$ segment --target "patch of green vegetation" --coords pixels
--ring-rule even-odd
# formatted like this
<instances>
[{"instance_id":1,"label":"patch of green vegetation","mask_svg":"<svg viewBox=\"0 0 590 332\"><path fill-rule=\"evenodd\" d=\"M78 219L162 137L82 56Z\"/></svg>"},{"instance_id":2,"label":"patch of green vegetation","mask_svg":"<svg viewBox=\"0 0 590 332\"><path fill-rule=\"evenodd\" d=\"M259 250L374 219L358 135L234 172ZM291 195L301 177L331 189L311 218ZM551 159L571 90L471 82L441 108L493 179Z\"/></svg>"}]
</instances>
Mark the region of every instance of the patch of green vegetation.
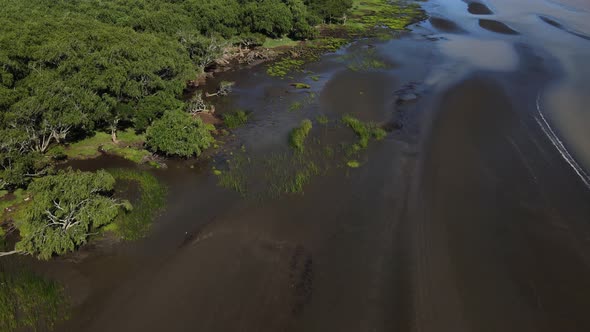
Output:
<instances>
[{"instance_id":1,"label":"patch of green vegetation","mask_svg":"<svg viewBox=\"0 0 590 332\"><path fill-rule=\"evenodd\" d=\"M152 222L157 215L165 207L165 202L166 190L153 175L147 172L124 169L108 170L117 181L126 185L134 183L139 187L139 196L137 201L132 201L133 209L120 213L114 223L108 226L105 230L112 231L117 235L126 240L133 240L141 238L145 236L149 230Z\"/></svg>"},{"instance_id":2,"label":"patch of green vegetation","mask_svg":"<svg viewBox=\"0 0 590 332\"><path fill-rule=\"evenodd\" d=\"M243 195L247 194L246 193L246 182L247 178L245 173L251 163L251 159L246 157L244 154L238 154L233 158L227 160L227 170L223 172L219 175L219 185L225 188L233 190Z\"/></svg>"},{"instance_id":3,"label":"patch of green vegetation","mask_svg":"<svg viewBox=\"0 0 590 332\"><path fill-rule=\"evenodd\" d=\"M305 119L301 122L300 126L293 129L290 134L289 141L290 145L294 150L299 152L303 152L304 148L304 142L312 128L312 123L309 119Z\"/></svg>"},{"instance_id":4,"label":"patch of green vegetation","mask_svg":"<svg viewBox=\"0 0 590 332\"><path fill-rule=\"evenodd\" d=\"M368 71L380 69L384 69L389 67L384 61L380 59L375 49L366 49L356 52L350 53L339 58L347 63L347 67L351 70L356 71Z\"/></svg>"},{"instance_id":5,"label":"patch of green vegetation","mask_svg":"<svg viewBox=\"0 0 590 332\"><path fill-rule=\"evenodd\" d=\"M237 111L230 113L226 113L222 115L223 120L226 126L230 129L234 129L243 125L247 122L249 118L249 114L246 112L242 110L237 110Z\"/></svg>"},{"instance_id":6,"label":"patch of green vegetation","mask_svg":"<svg viewBox=\"0 0 590 332\"><path fill-rule=\"evenodd\" d=\"M310 80L311 78L312 80L317 82L318 80L319 82L320 78L318 75L314 75L310 76Z\"/></svg>"},{"instance_id":7,"label":"patch of green vegetation","mask_svg":"<svg viewBox=\"0 0 590 332\"><path fill-rule=\"evenodd\" d=\"M6 222L9 222L16 218L23 212L23 208L27 203L24 199L29 196L28 192L24 190L19 188L14 191L15 192L10 193L7 191L1 191L0 194L0 251L5 249L5 232L1 225Z\"/></svg>"},{"instance_id":8,"label":"patch of green vegetation","mask_svg":"<svg viewBox=\"0 0 590 332\"><path fill-rule=\"evenodd\" d=\"M298 101L294 101L289 107L288 111L291 112L299 110L303 107L303 103Z\"/></svg>"},{"instance_id":9,"label":"patch of green vegetation","mask_svg":"<svg viewBox=\"0 0 590 332\"><path fill-rule=\"evenodd\" d=\"M325 38L318 39L311 42L308 46L309 50L314 50L316 56L325 53L335 52L345 45L349 42L347 39L343 38L327 37L323 37Z\"/></svg>"},{"instance_id":10,"label":"patch of green vegetation","mask_svg":"<svg viewBox=\"0 0 590 332\"><path fill-rule=\"evenodd\" d=\"M357 168L361 166L360 162L356 160L351 160L347 161L347 166L351 168Z\"/></svg>"},{"instance_id":11,"label":"patch of green vegetation","mask_svg":"<svg viewBox=\"0 0 590 332\"><path fill-rule=\"evenodd\" d=\"M10 273L0 270L0 331L7 332L18 330L51 330L58 321L67 319L69 315L69 305L61 286L55 282L48 280L29 272L17 271Z\"/></svg>"},{"instance_id":12,"label":"patch of green vegetation","mask_svg":"<svg viewBox=\"0 0 590 332\"><path fill-rule=\"evenodd\" d=\"M204 123L201 118L193 116L185 112L178 110L166 112L160 119L155 121L146 131L146 144L152 151L162 153L171 156L175 156L187 158L191 157L198 156L206 149L212 146L216 141L210 133L216 129L213 125Z\"/></svg>"},{"instance_id":13,"label":"patch of green vegetation","mask_svg":"<svg viewBox=\"0 0 590 332\"><path fill-rule=\"evenodd\" d=\"M343 38L323 37L303 44L299 47L296 47L292 53L297 55L291 56L287 56L273 63L268 67L267 74L271 76L285 78L290 72L301 71L305 63L319 60L320 56L326 53L335 52L348 42L348 40Z\"/></svg>"},{"instance_id":14,"label":"patch of green vegetation","mask_svg":"<svg viewBox=\"0 0 590 332\"><path fill-rule=\"evenodd\" d=\"M325 115L318 115L317 117L316 115L316 120L319 124L324 125L328 124L329 120L327 116Z\"/></svg>"},{"instance_id":15,"label":"patch of green vegetation","mask_svg":"<svg viewBox=\"0 0 590 332\"><path fill-rule=\"evenodd\" d=\"M300 160L295 171L293 172L287 172L276 178L281 180L271 184L271 192L276 196L277 196L283 193L290 193L294 194L299 193L303 193L304 186L310 182L311 178L319 173L319 169L313 161L308 161Z\"/></svg>"},{"instance_id":16,"label":"patch of green vegetation","mask_svg":"<svg viewBox=\"0 0 590 332\"><path fill-rule=\"evenodd\" d=\"M131 129L124 131L120 131L118 135L118 143L114 143L110 134L102 132L98 132L93 136L71 144L62 152L70 159L90 159L100 156L101 150L107 153L119 156L139 164L152 154L143 148L143 144L146 136L137 134ZM56 153L54 148L49 153Z\"/></svg>"},{"instance_id":17,"label":"patch of green vegetation","mask_svg":"<svg viewBox=\"0 0 590 332\"><path fill-rule=\"evenodd\" d=\"M354 117L350 115L344 115L342 118L342 122L349 127L354 131L358 138L358 142L352 145L350 149L348 150L348 154L352 154L357 152L368 147L369 141L372 137L379 140L384 138L386 136L386 132L382 129L378 127L373 123L365 123Z\"/></svg>"},{"instance_id":18,"label":"patch of green vegetation","mask_svg":"<svg viewBox=\"0 0 590 332\"><path fill-rule=\"evenodd\" d=\"M347 25L369 29L377 27L386 27L395 30L403 30L409 25L416 22L425 17L425 14L418 4L401 1L391 2L387 0L356 0L355 2Z\"/></svg>"},{"instance_id":19,"label":"patch of green vegetation","mask_svg":"<svg viewBox=\"0 0 590 332\"><path fill-rule=\"evenodd\" d=\"M309 84L303 83L292 83L291 86L295 87L297 89L311 89L311 86Z\"/></svg>"},{"instance_id":20,"label":"patch of green vegetation","mask_svg":"<svg viewBox=\"0 0 590 332\"><path fill-rule=\"evenodd\" d=\"M387 136L387 132L383 129L378 127L374 127L373 130L372 134L375 139L379 141L383 139Z\"/></svg>"},{"instance_id":21,"label":"patch of green vegetation","mask_svg":"<svg viewBox=\"0 0 590 332\"><path fill-rule=\"evenodd\" d=\"M290 72L300 70L305 63L305 61L300 59L284 58L273 63L268 67L267 72L268 75L276 77L283 77L287 76Z\"/></svg>"},{"instance_id":22,"label":"patch of green vegetation","mask_svg":"<svg viewBox=\"0 0 590 332\"><path fill-rule=\"evenodd\" d=\"M334 157L335 153L334 149L330 146L325 146L323 150L324 156L331 159Z\"/></svg>"},{"instance_id":23,"label":"patch of green vegetation","mask_svg":"<svg viewBox=\"0 0 590 332\"><path fill-rule=\"evenodd\" d=\"M268 48L289 47L298 45L299 41L292 40L291 38L285 37L283 38L267 38L261 47Z\"/></svg>"},{"instance_id":24,"label":"patch of green vegetation","mask_svg":"<svg viewBox=\"0 0 590 332\"><path fill-rule=\"evenodd\" d=\"M6 209L12 209L23 202L25 198L29 195L25 190L21 189L16 189L14 192L10 193L4 190L4 194L0 198L0 214L1 216L0 223L6 221L11 213Z\"/></svg>"}]
</instances>

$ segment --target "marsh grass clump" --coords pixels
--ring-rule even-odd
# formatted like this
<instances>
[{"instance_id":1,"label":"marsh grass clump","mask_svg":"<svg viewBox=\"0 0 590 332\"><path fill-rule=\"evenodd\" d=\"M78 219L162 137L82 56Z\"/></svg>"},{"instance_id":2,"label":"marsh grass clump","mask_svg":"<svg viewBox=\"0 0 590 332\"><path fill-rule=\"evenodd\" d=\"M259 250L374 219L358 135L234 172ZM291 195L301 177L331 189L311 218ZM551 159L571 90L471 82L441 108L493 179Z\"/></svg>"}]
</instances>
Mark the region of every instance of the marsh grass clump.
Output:
<instances>
[{"instance_id":1,"label":"marsh grass clump","mask_svg":"<svg viewBox=\"0 0 590 332\"><path fill-rule=\"evenodd\" d=\"M241 153L234 156L233 158L226 161L227 165L227 169L222 171L220 169L218 176L219 185L223 187L228 189L233 190L243 195L247 194L246 193L247 181L246 173L250 171L251 167L251 159L247 157L242 153Z\"/></svg>"},{"instance_id":2,"label":"marsh grass clump","mask_svg":"<svg viewBox=\"0 0 590 332\"><path fill-rule=\"evenodd\" d=\"M247 123L250 115L245 111L241 110L237 110L237 111L230 113L226 113L222 115L223 120L225 125L230 129L234 129L239 127Z\"/></svg>"},{"instance_id":3,"label":"marsh grass clump","mask_svg":"<svg viewBox=\"0 0 590 332\"><path fill-rule=\"evenodd\" d=\"M113 223L104 229L113 232L118 236L126 240L135 240L144 237L148 232L153 221L159 212L164 208L165 204L166 189L159 182L154 176L147 172L123 169L108 170L116 181L125 185L134 184L138 186L139 194L137 201L132 202L134 209L119 214Z\"/></svg>"},{"instance_id":4,"label":"marsh grass clump","mask_svg":"<svg viewBox=\"0 0 590 332\"><path fill-rule=\"evenodd\" d=\"M305 185L309 183L312 177L319 174L319 169L317 165L312 161L307 161L302 163L295 172L290 174L285 177L284 181L279 182L278 186L275 186L276 194L287 193L302 193Z\"/></svg>"},{"instance_id":5,"label":"marsh grass clump","mask_svg":"<svg viewBox=\"0 0 590 332\"><path fill-rule=\"evenodd\" d=\"M64 294L63 289L58 283L46 279L27 271L11 271L10 273L0 269L0 331L31 330L49 330L53 328L58 321L67 319L69 315L70 306Z\"/></svg>"},{"instance_id":6,"label":"marsh grass clump","mask_svg":"<svg viewBox=\"0 0 590 332\"><path fill-rule=\"evenodd\" d=\"M344 115L342 118L342 122L349 127L354 131L358 138L358 142L354 144L348 149L347 154L353 154L367 148L369 143L370 138L375 138L376 140L380 140L384 138L387 133L383 129L379 128L376 124L372 123L365 123L354 117L350 115Z\"/></svg>"},{"instance_id":7,"label":"marsh grass clump","mask_svg":"<svg viewBox=\"0 0 590 332\"><path fill-rule=\"evenodd\" d=\"M323 125L327 125L329 121L328 117L325 115L318 115L317 117L316 115L316 120L319 124Z\"/></svg>"},{"instance_id":8,"label":"marsh grass clump","mask_svg":"<svg viewBox=\"0 0 590 332\"><path fill-rule=\"evenodd\" d=\"M283 77L287 76L290 72L294 71L301 70L301 68L305 63L305 61L300 59L284 58L277 61L270 65L267 70L267 74L274 77Z\"/></svg>"},{"instance_id":9,"label":"marsh grass clump","mask_svg":"<svg viewBox=\"0 0 590 332\"><path fill-rule=\"evenodd\" d=\"M303 83L291 83L290 85L296 88L297 89L311 89L311 86L309 84Z\"/></svg>"},{"instance_id":10,"label":"marsh grass clump","mask_svg":"<svg viewBox=\"0 0 590 332\"><path fill-rule=\"evenodd\" d=\"M359 26L365 29L370 29L378 27L385 27L394 30L403 30L407 26L424 18L425 14L418 4L408 3L399 1L393 3L387 0L362 0L352 11L350 20L351 26Z\"/></svg>"},{"instance_id":11,"label":"marsh grass clump","mask_svg":"<svg viewBox=\"0 0 590 332\"><path fill-rule=\"evenodd\" d=\"M289 105L288 111L290 112L293 112L299 110L303 107L303 103L298 101L296 101L292 103Z\"/></svg>"},{"instance_id":12,"label":"marsh grass clump","mask_svg":"<svg viewBox=\"0 0 590 332\"><path fill-rule=\"evenodd\" d=\"M376 70L389 68L389 65L380 59L375 49L365 49L359 51L348 54L340 57L340 59L346 63L348 68L353 71L360 72Z\"/></svg>"},{"instance_id":13,"label":"marsh grass clump","mask_svg":"<svg viewBox=\"0 0 590 332\"><path fill-rule=\"evenodd\" d=\"M351 168L357 168L361 166L360 162L356 160L351 160L347 161L347 166Z\"/></svg>"},{"instance_id":14,"label":"marsh grass clump","mask_svg":"<svg viewBox=\"0 0 590 332\"><path fill-rule=\"evenodd\" d=\"M305 119L301 122L300 126L295 128L291 131L289 141L290 145L295 151L299 152L303 152L304 148L304 144L307 137L312 128L312 123L309 119Z\"/></svg>"}]
</instances>

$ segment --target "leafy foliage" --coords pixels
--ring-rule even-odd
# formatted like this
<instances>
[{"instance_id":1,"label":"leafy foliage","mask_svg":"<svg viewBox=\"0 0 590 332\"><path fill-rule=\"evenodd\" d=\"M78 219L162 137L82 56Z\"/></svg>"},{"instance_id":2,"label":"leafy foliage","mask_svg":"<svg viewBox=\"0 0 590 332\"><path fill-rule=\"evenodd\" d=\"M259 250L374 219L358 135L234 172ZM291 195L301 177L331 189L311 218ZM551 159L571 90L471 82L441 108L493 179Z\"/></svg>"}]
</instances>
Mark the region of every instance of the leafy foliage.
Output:
<instances>
[{"instance_id":1,"label":"leafy foliage","mask_svg":"<svg viewBox=\"0 0 590 332\"><path fill-rule=\"evenodd\" d=\"M21 220L15 221L20 233L21 239L16 245L15 250L37 256L41 259L48 259L54 254L62 254L73 250L86 242L91 234L114 220L123 206L130 210L130 205L124 201L120 203L111 198L110 194L114 187L115 179L108 173L104 171L99 171L95 173L76 171L62 171L54 175L43 177L30 185L29 190L33 197L33 203L28 205Z\"/></svg>"},{"instance_id":2,"label":"leafy foliage","mask_svg":"<svg viewBox=\"0 0 590 332\"><path fill-rule=\"evenodd\" d=\"M183 109L182 93L187 82L222 55L226 47L233 43L249 46L262 44L267 37L313 38L317 32L312 26L318 23L317 15L301 0L86 0L58 1L40 0L22 1L0 0L2 24L0 28L0 188L26 187L32 177L44 174L46 165L44 155L52 146L81 138L98 130L111 133L112 139L116 144L118 131L131 128L141 133L168 110Z\"/></svg>"},{"instance_id":3,"label":"leafy foliage","mask_svg":"<svg viewBox=\"0 0 590 332\"><path fill-rule=\"evenodd\" d=\"M197 156L201 154L202 150L207 148L215 141L209 132L213 129L210 125L205 125L200 118L191 116L190 114L178 110L166 112L162 118L154 122L152 126L148 128L146 135L148 147L154 151L161 152L167 155L185 157Z\"/></svg>"}]
</instances>

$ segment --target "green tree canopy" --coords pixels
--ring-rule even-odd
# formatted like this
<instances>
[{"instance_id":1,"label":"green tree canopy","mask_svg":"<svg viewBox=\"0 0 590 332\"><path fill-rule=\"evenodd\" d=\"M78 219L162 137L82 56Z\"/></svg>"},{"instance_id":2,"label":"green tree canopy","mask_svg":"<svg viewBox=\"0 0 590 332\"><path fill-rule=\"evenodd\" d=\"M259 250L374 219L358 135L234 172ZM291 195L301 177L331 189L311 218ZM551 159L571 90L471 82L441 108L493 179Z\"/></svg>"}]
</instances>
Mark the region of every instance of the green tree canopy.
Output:
<instances>
[{"instance_id":1,"label":"green tree canopy","mask_svg":"<svg viewBox=\"0 0 590 332\"><path fill-rule=\"evenodd\" d=\"M16 244L15 251L34 255L41 259L48 259L54 254L62 254L73 250L86 242L89 236L114 220L120 211L121 207L130 208L128 202L118 202L111 197L111 193L114 187L115 179L105 171L99 171L95 173L68 170L60 172L54 175L44 177L32 183L29 188L32 195L32 203L28 205L21 218L15 222L22 239Z\"/></svg>"},{"instance_id":2,"label":"green tree canopy","mask_svg":"<svg viewBox=\"0 0 590 332\"><path fill-rule=\"evenodd\" d=\"M167 155L184 157L197 156L201 154L202 150L209 147L214 141L211 135L211 126L204 124L200 118L191 116L190 114L178 110L166 112L162 118L154 122L152 126L147 129L147 143L150 149L157 152L161 152Z\"/></svg>"}]
</instances>

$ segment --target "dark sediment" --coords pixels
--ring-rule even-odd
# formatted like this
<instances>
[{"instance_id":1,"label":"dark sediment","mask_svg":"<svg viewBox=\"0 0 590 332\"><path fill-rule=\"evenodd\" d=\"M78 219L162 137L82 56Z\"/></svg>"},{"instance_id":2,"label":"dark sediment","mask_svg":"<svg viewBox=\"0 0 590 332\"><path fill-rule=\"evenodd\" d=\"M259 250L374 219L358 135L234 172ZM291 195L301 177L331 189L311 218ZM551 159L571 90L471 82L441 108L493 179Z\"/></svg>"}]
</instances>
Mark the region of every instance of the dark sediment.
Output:
<instances>
[{"instance_id":1,"label":"dark sediment","mask_svg":"<svg viewBox=\"0 0 590 332\"><path fill-rule=\"evenodd\" d=\"M453 32L455 33L464 32L464 30L458 26L455 22L442 18L438 17L431 17L429 20L432 26L437 29L444 32Z\"/></svg>"},{"instance_id":2,"label":"dark sediment","mask_svg":"<svg viewBox=\"0 0 590 332\"><path fill-rule=\"evenodd\" d=\"M479 22L480 27L487 30L497 33L511 35L518 35L519 33L503 23L498 21L486 19L480 19Z\"/></svg>"},{"instance_id":3,"label":"dark sediment","mask_svg":"<svg viewBox=\"0 0 590 332\"><path fill-rule=\"evenodd\" d=\"M492 11L485 5L481 3L477 2L472 2L468 4L468 12L475 15L489 15L493 14L493 11Z\"/></svg>"}]
</instances>

